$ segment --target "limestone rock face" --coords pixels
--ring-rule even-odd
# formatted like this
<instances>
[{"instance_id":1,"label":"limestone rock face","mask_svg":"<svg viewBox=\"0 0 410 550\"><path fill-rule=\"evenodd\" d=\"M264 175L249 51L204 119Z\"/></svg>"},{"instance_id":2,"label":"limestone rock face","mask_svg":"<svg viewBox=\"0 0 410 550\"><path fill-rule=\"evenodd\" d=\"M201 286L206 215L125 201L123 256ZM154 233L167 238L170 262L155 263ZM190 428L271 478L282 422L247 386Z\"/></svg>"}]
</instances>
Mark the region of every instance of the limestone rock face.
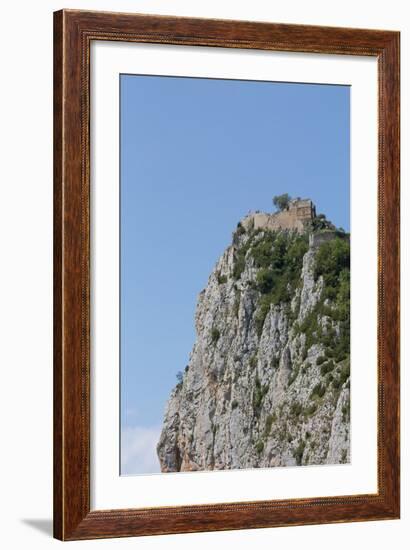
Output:
<instances>
[{"instance_id":1,"label":"limestone rock face","mask_svg":"<svg viewBox=\"0 0 410 550\"><path fill-rule=\"evenodd\" d=\"M162 471L167 472L344 463L350 461L350 377L349 348L345 343L340 305L340 289L330 293L324 276L315 272L316 260L320 247L309 238L309 234L292 231L247 228L239 224L232 243L222 255L211 274L206 287L199 295L195 320L197 337L182 379L173 390L166 405L162 431L157 449Z\"/></svg>"}]
</instances>

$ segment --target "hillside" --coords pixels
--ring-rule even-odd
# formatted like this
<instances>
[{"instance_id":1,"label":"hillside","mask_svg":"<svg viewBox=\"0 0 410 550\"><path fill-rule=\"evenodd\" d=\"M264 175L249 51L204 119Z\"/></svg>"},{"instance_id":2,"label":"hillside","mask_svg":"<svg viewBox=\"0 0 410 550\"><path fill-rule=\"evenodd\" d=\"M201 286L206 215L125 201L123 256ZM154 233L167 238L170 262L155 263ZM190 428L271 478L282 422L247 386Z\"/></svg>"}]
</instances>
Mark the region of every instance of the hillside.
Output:
<instances>
[{"instance_id":1,"label":"hillside","mask_svg":"<svg viewBox=\"0 0 410 550\"><path fill-rule=\"evenodd\" d=\"M286 218L284 229L278 222L278 214L249 215L238 224L230 245L218 261L198 299L195 320L197 337L187 366L170 396L166 407L162 431L157 450L162 472L344 463L350 461L350 244L348 235L335 229L323 216L316 217L314 206L304 206L303 223L292 227ZM288 211L301 206L294 200ZM255 228L255 219L266 220Z\"/></svg>"}]
</instances>

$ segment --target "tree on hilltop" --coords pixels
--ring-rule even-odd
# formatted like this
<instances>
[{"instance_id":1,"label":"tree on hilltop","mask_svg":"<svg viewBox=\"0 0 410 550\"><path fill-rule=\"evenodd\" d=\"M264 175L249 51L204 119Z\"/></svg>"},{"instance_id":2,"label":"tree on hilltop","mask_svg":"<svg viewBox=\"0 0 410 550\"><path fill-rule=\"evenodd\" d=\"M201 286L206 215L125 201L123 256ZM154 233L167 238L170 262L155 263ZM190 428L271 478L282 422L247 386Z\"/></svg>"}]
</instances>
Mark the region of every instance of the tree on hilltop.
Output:
<instances>
[{"instance_id":1,"label":"tree on hilltop","mask_svg":"<svg viewBox=\"0 0 410 550\"><path fill-rule=\"evenodd\" d=\"M272 200L275 207L280 211L287 209L291 198L288 193L284 193L284 194L274 196Z\"/></svg>"}]
</instances>

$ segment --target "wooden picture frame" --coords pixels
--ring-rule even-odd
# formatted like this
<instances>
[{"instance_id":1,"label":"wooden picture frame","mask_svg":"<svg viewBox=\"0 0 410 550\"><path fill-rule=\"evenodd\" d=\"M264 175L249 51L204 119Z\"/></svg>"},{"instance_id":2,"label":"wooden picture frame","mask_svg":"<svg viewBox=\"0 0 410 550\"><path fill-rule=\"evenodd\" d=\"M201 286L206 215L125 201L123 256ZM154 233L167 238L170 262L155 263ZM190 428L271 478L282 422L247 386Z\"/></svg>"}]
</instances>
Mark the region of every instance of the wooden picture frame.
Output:
<instances>
[{"instance_id":1,"label":"wooden picture frame","mask_svg":"<svg viewBox=\"0 0 410 550\"><path fill-rule=\"evenodd\" d=\"M400 507L399 402L399 141L399 32L235 21L212 20L112 13L64 10L54 13L54 537L64 540L191 532L390 519L398 518ZM348 55L373 56L378 62L379 121L378 198L378 493L374 494L300 499L137 509L90 510L90 147L89 131L90 111L90 46L93 40L119 41Z\"/></svg>"}]
</instances>

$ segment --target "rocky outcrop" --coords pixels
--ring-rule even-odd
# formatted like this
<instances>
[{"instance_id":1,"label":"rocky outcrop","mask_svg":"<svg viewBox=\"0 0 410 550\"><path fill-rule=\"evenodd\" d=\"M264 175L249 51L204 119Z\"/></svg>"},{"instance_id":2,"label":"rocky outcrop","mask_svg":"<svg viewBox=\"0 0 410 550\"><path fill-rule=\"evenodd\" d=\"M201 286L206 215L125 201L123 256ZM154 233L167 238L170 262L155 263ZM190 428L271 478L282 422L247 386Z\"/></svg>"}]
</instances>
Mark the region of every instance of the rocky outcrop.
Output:
<instances>
[{"instance_id":1,"label":"rocky outcrop","mask_svg":"<svg viewBox=\"0 0 410 550\"><path fill-rule=\"evenodd\" d=\"M348 239L334 234L332 239L309 239L309 232L256 229L239 224L232 242L219 260L209 278L207 286L199 295L195 320L197 337L187 366L166 405L163 427L157 449L162 471L166 472L343 463L350 461L350 382L348 298L349 292ZM327 261L335 256L336 262ZM328 251L322 247L335 247Z\"/></svg>"}]
</instances>

